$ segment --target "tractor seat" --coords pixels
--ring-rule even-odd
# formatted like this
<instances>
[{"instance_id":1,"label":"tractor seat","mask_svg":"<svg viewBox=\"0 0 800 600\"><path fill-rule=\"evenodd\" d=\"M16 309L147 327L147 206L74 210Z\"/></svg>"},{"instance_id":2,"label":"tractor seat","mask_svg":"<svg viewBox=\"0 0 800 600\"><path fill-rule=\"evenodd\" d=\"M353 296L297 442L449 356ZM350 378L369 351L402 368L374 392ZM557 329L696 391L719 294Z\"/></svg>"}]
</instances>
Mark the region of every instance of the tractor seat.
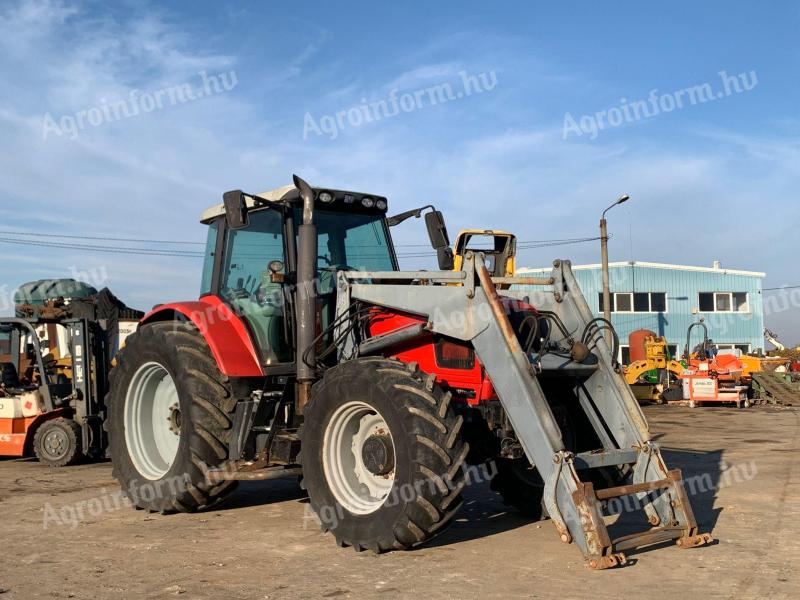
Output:
<instances>
[{"instance_id":1,"label":"tractor seat","mask_svg":"<svg viewBox=\"0 0 800 600\"><path fill-rule=\"evenodd\" d=\"M14 363L8 362L0 362L1 375L0 375L3 387L8 388L16 388L20 386L20 382L18 373Z\"/></svg>"}]
</instances>

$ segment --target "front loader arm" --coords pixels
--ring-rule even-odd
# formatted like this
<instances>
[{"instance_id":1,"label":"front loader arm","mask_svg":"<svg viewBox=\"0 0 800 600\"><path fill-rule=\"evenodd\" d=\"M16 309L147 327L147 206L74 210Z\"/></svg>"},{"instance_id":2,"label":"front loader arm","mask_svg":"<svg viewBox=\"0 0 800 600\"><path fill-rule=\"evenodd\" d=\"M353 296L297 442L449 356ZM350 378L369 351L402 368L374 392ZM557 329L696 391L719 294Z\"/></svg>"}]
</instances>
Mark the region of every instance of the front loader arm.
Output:
<instances>
[{"instance_id":1,"label":"front loader arm","mask_svg":"<svg viewBox=\"0 0 800 600\"><path fill-rule=\"evenodd\" d=\"M545 483L545 503L563 542L575 542L593 568L607 568L624 562L624 555L618 552L603 522L600 500L589 483L583 483L577 471L615 465L633 466L633 485L602 492L605 498L634 494L643 500L650 522L664 526L639 539L635 537L619 541L626 548L677 538L685 539L684 546L697 545L696 526L690 510L683 510L679 475L670 477L655 445L651 441L642 411L620 373L616 372L610 350L603 339L596 340L591 362L570 366L582 375L577 397L604 446L595 451L574 455L566 451L558 425L539 380L542 371L562 369L564 365L550 362L535 366L520 345L490 275L473 254L468 252L461 272L377 273L347 271L339 273L338 317L345 319L353 300L426 317L430 331L470 343L489 376L528 459L537 468ZM540 290L502 293L557 314L568 330L580 332L594 319L567 261L556 261L550 285ZM342 356L352 356L355 340L345 340ZM413 280L425 279L430 285L409 285Z\"/></svg>"}]
</instances>

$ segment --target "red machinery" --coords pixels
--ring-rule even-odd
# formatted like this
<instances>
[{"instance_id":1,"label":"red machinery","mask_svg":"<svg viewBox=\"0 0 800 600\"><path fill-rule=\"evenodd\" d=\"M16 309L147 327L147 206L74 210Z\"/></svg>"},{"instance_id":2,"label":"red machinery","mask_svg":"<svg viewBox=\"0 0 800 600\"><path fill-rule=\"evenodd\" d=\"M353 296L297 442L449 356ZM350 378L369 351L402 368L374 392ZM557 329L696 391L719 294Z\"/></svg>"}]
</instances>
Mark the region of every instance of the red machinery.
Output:
<instances>
[{"instance_id":1,"label":"red machinery","mask_svg":"<svg viewBox=\"0 0 800 600\"><path fill-rule=\"evenodd\" d=\"M472 348L467 344L454 341L430 333L405 345L400 345L391 355L404 363L416 362L423 372L436 374L436 384L450 391L457 398L471 406L476 406L487 400L497 400L497 394L490 380ZM399 314L382 310L373 310L370 315L368 332L371 338L427 323L424 319L413 315ZM511 320L520 323L527 318L538 319L539 315L535 308L526 303L518 301L513 302L506 298L500 298ZM547 327L546 323L540 327Z\"/></svg>"},{"instance_id":2,"label":"red machinery","mask_svg":"<svg viewBox=\"0 0 800 600\"><path fill-rule=\"evenodd\" d=\"M491 484L512 505L540 516L546 511L563 543L575 543L593 570L625 565L627 550L672 541L691 549L711 542L709 534L700 534L678 470L669 470L649 432L643 414L615 365L620 340L610 323L593 316L567 261L555 261L549 278L492 277L483 254L467 251L457 271L442 214L430 205L388 217L385 197L311 186L296 176L294 185L256 195L231 190L201 218L210 227L200 300L161 305L144 319L126 343L110 376L107 428L115 478L136 507L159 512L189 512L213 506L232 491L237 481L301 475L311 507L339 545L377 552L414 548L437 536L456 517L471 466L493 461L498 467ZM425 224L440 267L438 271L400 271L389 228L426 211ZM604 518L602 501L632 495L637 495L649 528L614 539Z\"/></svg>"},{"instance_id":3,"label":"red machinery","mask_svg":"<svg viewBox=\"0 0 800 600\"><path fill-rule=\"evenodd\" d=\"M683 400L689 402L689 407L695 407L703 403L732 403L741 408L750 406L749 393L749 384L743 376L745 369L744 364L734 355L710 353L707 326L701 321L690 326L687 335L687 343L685 351L686 369L680 377L683 384ZM691 356L690 349L691 332L696 327L701 327L704 331L704 340L695 358Z\"/></svg>"}]
</instances>

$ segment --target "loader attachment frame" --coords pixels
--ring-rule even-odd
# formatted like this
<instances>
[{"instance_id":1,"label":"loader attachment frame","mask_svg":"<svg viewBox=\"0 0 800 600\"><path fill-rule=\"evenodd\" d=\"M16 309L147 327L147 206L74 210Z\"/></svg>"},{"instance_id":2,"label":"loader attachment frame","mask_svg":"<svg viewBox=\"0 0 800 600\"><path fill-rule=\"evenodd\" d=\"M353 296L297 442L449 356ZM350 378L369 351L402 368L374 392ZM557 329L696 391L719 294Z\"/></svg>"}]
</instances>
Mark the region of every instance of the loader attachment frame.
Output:
<instances>
[{"instance_id":1,"label":"loader attachment frame","mask_svg":"<svg viewBox=\"0 0 800 600\"><path fill-rule=\"evenodd\" d=\"M337 317L341 318L343 337L339 350L341 360L355 355L357 339L347 332L347 318L354 300L428 318L426 328L437 334L470 343L488 375L530 463L537 468L545 484L545 505L562 541L578 545L590 568L603 569L626 564L624 551L675 539L682 549L710 543L710 534L698 535L698 528L678 470L668 471L657 445L653 443L642 410L618 369L601 332L593 338L588 359L578 362L552 353L535 362L523 350L499 296L497 286L512 285L512 290L502 290L502 296L532 304L539 310L555 313L568 331L579 335L595 320L567 261L556 261L550 279L492 278L483 264L483 257L467 252L461 271L387 272L341 271L338 275ZM573 373L578 401L603 447L575 454L565 448L562 434L539 379L549 374ZM630 495L643 507L652 529L613 540L605 524L602 501ZM632 484L597 491L578 472L602 467L627 465L632 471Z\"/></svg>"}]
</instances>

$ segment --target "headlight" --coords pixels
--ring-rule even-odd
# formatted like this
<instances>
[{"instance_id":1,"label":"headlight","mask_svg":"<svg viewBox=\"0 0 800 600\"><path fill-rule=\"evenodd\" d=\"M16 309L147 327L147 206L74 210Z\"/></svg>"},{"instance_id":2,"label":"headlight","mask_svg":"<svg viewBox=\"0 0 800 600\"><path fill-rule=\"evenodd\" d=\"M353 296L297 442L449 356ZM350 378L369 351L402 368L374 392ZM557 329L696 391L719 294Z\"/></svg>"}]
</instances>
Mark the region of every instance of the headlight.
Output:
<instances>
[{"instance_id":1,"label":"headlight","mask_svg":"<svg viewBox=\"0 0 800 600\"><path fill-rule=\"evenodd\" d=\"M369 197L364 197L361 202L364 207L369 208L373 207L375 204L375 200Z\"/></svg>"},{"instance_id":2,"label":"headlight","mask_svg":"<svg viewBox=\"0 0 800 600\"><path fill-rule=\"evenodd\" d=\"M334 196L330 192L325 191L321 192L320 192L318 197L321 202L326 203L330 203L334 201Z\"/></svg>"},{"instance_id":3,"label":"headlight","mask_svg":"<svg viewBox=\"0 0 800 600\"><path fill-rule=\"evenodd\" d=\"M387 208L387 203L386 201L381 199L376 201L376 207L381 210L386 210Z\"/></svg>"}]
</instances>

